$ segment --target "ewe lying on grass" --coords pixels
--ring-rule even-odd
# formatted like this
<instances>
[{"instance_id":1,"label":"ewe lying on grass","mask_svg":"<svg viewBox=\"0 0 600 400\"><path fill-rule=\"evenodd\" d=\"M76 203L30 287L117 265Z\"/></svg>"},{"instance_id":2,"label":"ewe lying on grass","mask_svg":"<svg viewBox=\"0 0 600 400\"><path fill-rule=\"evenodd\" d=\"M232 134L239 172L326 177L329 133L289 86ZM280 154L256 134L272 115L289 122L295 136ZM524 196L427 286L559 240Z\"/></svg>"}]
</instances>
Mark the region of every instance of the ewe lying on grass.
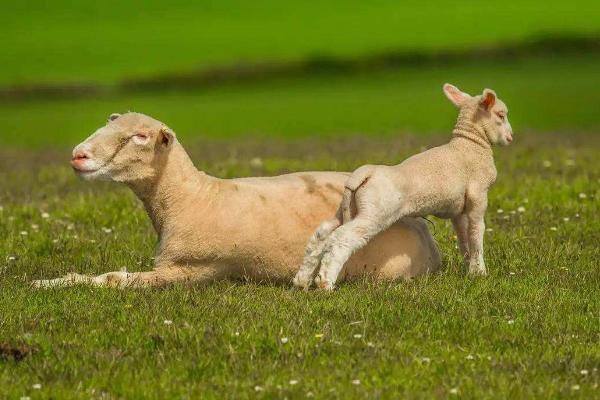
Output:
<instances>
[{"instance_id":1,"label":"ewe lying on grass","mask_svg":"<svg viewBox=\"0 0 600 400\"><path fill-rule=\"evenodd\" d=\"M459 239L460 251L469 264L469 273L485 275L486 271L483 255L484 216L487 206L487 191L496 179L496 172L491 145L498 144L508 145L512 140L512 130L507 117L507 108L492 90L485 89L482 95L472 97L449 84L443 88L446 95L460 110L452 139L448 144L431 149L409 158L397 166L364 166L356 170L346 183L340 211L343 221L338 218L324 222L314 234L307 247L305 260L294 281L295 286L308 288L320 262L320 270L314 280L318 287L332 290L342 268L351 255L368 243L378 234L403 218L432 215L451 219ZM354 208L357 214L351 220Z\"/></svg>"},{"instance_id":2,"label":"ewe lying on grass","mask_svg":"<svg viewBox=\"0 0 600 400\"><path fill-rule=\"evenodd\" d=\"M223 180L209 176L197 170L171 130L162 123L142 114L128 113L123 115L113 114L107 124L74 149L72 164L77 174L86 179L105 179L126 183L142 201L158 234L159 243L154 270L147 272L111 272L95 277L73 274L59 279L36 281L35 285L41 287L82 283L123 287L159 285L177 281L210 281L218 279L247 277L255 280L290 281L301 261L307 239L321 221L334 215L342 196L343 185L350 174L334 172L306 172L273 177ZM408 218L391 226L361 251L356 253L347 264L347 276L356 276L369 272L383 278L410 277L439 269L440 260L438 251L424 220Z\"/></svg>"}]
</instances>

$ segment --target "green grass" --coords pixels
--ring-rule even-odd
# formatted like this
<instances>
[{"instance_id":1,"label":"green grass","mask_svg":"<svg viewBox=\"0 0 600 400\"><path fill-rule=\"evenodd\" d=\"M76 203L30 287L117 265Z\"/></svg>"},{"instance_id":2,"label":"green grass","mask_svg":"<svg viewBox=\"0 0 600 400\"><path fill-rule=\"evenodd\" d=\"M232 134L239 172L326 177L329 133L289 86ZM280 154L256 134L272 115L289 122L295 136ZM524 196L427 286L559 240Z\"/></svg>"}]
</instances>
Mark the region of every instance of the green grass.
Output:
<instances>
[{"instance_id":1,"label":"green grass","mask_svg":"<svg viewBox=\"0 0 600 400\"><path fill-rule=\"evenodd\" d=\"M492 43L518 42L536 35L569 33L586 35L600 32L600 8L595 0L558 1L512 0L497 2L435 0L430 2L383 0L375 2L328 0L308 5L303 2L281 2L270 0L247 2L238 0L202 1L130 1L76 2L60 0L51 2L34 1L4 2L0 32L2 50L0 54L0 85L20 83L68 81L112 81L125 77L138 77L242 61L293 60L316 55L348 56L388 50L429 50L467 47Z\"/></svg>"},{"instance_id":2,"label":"green grass","mask_svg":"<svg viewBox=\"0 0 600 400\"><path fill-rule=\"evenodd\" d=\"M518 138L526 132L561 131L580 131L599 132L598 105L600 101L600 92L593 88L600 86L600 58L595 55L567 58L542 57L517 62L460 64L441 68L403 68L393 71L353 75L325 75L241 85L231 85L203 91L155 93L93 99L58 100L5 103L0 109L0 118L3 122L0 141L4 145L26 147L73 146L103 124L110 113L134 110L154 116L169 124L184 141L199 138L236 138L243 140L259 136L295 138L309 137L313 135L335 137L366 132L380 134L450 132L457 112L443 95L441 87L447 80L476 95L485 87L494 88L510 107L510 118Z\"/></svg>"},{"instance_id":3,"label":"green grass","mask_svg":"<svg viewBox=\"0 0 600 400\"><path fill-rule=\"evenodd\" d=\"M475 280L464 275L448 222L434 219L433 231L444 256L443 272L414 281L380 285L368 281L342 285L334 294L291 292L289 288L257 283L224 282L208 286L178 286L148 290L116 290L79 287L60 290L35 291L26 284L32 279L58 276L72 270L92 274L126 267L130 270L150 269L155 236L138 201L124 188L109 184L93 184L77 181L56 151L0 150L0 349L19 348L33 351L20 361L0 359L0 398L69 398L305 398L311 393L317 398L521 398L598 397L600 379L600 269L597 246L600 239L599 200L600 193L599 136L551 135L518 136L513 147L497 151L499 179L490 194L486 239L486 258L491 276ZM393 139L363 137L342 145L326 140L229 142L193 141L188 146L194 158L203 169L220 176L249 175L251 158L263 156L266 169L253 172L268 175L291 170L326 169L350 169L366 162L395 162L427 145L444 141L446 136L428 138L400 135Z\"/></svg>"}]
</instances>

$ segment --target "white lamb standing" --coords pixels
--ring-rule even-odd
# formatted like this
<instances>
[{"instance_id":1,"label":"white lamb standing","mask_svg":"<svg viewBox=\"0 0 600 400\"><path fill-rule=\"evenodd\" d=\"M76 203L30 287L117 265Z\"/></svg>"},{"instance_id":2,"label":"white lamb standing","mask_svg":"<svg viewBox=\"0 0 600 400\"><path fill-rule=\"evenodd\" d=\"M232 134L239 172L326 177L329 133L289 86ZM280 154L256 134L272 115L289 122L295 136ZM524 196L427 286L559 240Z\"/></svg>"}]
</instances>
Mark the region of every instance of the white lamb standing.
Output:
<instances>
[{"instance_id":1,"label":"white lamb standing","mask_svg":"<svg viewBox=\"0 0 600 400\"><path fill-rule=\"evenodd\" d=\"M295 286L307 289L313 279L318 288L333 289L340 272L351 255L364 246L380 232L405 217L424 217L430 215L451 219L458 238L460 251L468 265L470 274L487 275L483 257L484 215L486 211L488 189L494 183L497 173L493 159L492 144L509 145L512 141L512 129L507 117L507 107L492 90L486 88L481 96L471 96L446 83L443 88L445 94L459 109L459 115L450 142L413 156L396 166L384 166L366 165L356 170L347 181L340 209L343 219L326 220L317 230L309 241L304 261L294 280Z\"/></svg>"},{"instance_id":2,"label":"white lamb standing","mask_svg":"<svg viewBox=\"0 0 600 400\"><path fill-rule=\"evenodd\" d=\"M322 220L334 216L342 196L344 183L350 174L338 172L307 172L260 178L218 179L197 170L170 128L161 122L140 113L112 114L107 124L74 149L71 163L76 173L87 180L102 179L125 183L142 201L158 235L159 242L153 270L138 272L115 271L92 277L73 273L61 278L33 282L36 287L62 286L79 283L120 287L133 286L152 286L181 281L210 282L215 280L249 278L256 281L264 280L289 283L302 260L307 239ZM355 254L348 263L348 277L357 277L370 272L381 278L406 278L437 270L440 265L439 251L423 220L409 218L392 225L363 249Z\"/></svg>"}]
</instances>

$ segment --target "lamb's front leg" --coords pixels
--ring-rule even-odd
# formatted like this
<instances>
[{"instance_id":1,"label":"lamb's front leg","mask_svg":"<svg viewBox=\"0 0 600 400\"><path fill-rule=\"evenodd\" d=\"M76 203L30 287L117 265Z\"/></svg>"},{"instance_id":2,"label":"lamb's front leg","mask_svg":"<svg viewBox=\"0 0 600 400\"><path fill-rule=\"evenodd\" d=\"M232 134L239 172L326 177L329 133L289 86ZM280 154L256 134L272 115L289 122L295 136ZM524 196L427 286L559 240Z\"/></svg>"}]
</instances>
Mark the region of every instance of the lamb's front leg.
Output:
<instances>
[{"instance_id":1,"label":"lamb's front leg","mask_svg":"<svg viewBox=\"0 0 600 400\"><path fill-rule=\"evenodd\" d=\"M457 216L452 219L453 226L455 230L457 236L459 248L461 256L465 262L469 261L469 236L468 229L469 225L468 218L467 214L464 213Z\"/></svg>"},{"instance_id":2,"label":"lamb's front leg","mask_svg":"<svg viewBox=\"0 0 600 400\"><path fill-rule=\"evenodd\" d=\"M468 216L468 241L469 257L469 273L475 275L487 275L487 271L485 266L483 254L483 240L485 228L484 217L485 210L471 212Z\"/></svg>"}]
</instances>

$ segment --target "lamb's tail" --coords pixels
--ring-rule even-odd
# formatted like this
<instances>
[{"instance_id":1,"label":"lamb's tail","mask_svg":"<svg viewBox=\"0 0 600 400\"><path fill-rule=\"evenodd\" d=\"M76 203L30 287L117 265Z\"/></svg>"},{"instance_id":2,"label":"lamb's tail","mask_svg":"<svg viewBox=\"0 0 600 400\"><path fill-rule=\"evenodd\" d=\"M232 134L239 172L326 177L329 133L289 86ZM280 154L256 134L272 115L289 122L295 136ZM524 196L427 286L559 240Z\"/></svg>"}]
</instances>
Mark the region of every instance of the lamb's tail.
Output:
<instances>
[{"instance_id":1,"label":"lamb's tail","mask_svg":"<svg viewBox=\"0 0 600 400\"><path fill-rule=\"evenodd\" d=\"M345 184L345 186L341 204L343 223L350 221L353 217L352 212L356 209L355 198L356 191L366 183L371 176L373 166L367 165L356 170L349 178Z\"/></svg>"}]
</instances>

